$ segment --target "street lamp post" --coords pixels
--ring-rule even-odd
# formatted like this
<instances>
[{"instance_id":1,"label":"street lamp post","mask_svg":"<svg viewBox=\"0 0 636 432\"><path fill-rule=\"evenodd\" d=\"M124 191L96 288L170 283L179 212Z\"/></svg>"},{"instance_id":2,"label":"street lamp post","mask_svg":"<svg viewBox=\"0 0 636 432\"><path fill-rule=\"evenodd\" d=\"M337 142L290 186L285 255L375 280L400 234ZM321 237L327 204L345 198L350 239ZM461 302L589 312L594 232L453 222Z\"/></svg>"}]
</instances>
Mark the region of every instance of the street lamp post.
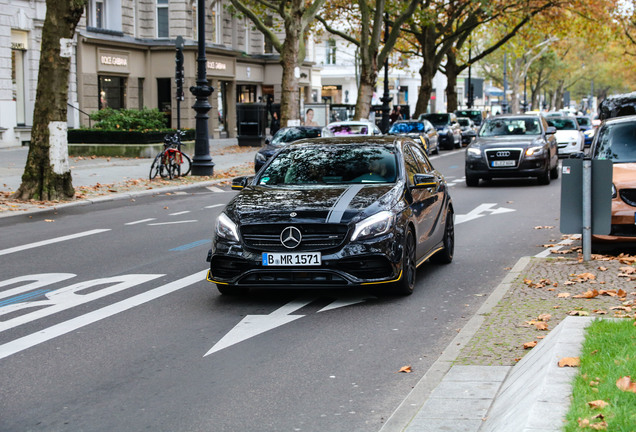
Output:
<instances>
[{"instance_id":1,"label":"street lamp post","mask_svg":"<svg viewBox=\"0 0 636 432\"><path fill-rule=\"evenodd\" d=\"M389 129L389 111L390 113L389 102L393 99L389 95L388 68L388 54L384 64L384 91L382 99L381 97L382 105L382 112L381 127L382 133L387 133ZM388 39L388 15L389 14L385 13L385 29L384 40L385 45Z\"/></svg>"},{"instance_id":2,"label":"street lamp post","mask_svg":"<svg viewBox=\"0 0 636 432\"><path fill-rule=\"evenodd\" d=\"M472 58L471 60L472 55L471 50L472 52L472 37L469 41L469 58L468 63L469 61L468 74L468 93L467 108L470 109L473 107L473 93L471 76Z\"/></svg>"},{"instance_id":3,"label":"street lamp post","mask_svg":"<svg viewBox=\"0 0 636 432\"><path fill-rule=\"evenodd\" d=\"M503 79L503 87L504 87L503 91L502 112L502 114L506 114L508 110L507 93L507 89L508 85L507 80L507 55L508 54L504 53L504 58Z\"/></svg>"},{"instance_id":4,"label":"street lamp post","mask_svg":"<svg viewBox=\"0 0 636 432\"><path fill-rule=\"evenodd\" d=\"M196 98L196 102L192 107L196 112L196 124L195 151L192 164L192 174L199 176L213 175L215 165L210 155L209 150L208 113L211 108L208 98L214 90L208 83L206 74L207 64L205 41L205 0L198 0L197 7L198 47L197 70L197 75L196 86L192 86L189 90Z\"/></svg>"}]
</instances>

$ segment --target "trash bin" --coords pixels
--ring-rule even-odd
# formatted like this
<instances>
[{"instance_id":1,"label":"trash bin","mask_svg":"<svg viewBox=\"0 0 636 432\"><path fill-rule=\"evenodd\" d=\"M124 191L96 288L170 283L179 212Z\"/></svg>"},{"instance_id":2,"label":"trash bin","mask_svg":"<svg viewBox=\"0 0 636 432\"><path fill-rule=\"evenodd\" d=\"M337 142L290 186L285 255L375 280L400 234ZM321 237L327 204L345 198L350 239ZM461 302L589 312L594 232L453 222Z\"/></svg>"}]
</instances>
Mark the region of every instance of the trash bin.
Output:
<instances>
[{"instance_id":1,"label":"trash bin","mask_svg":"<svg viewBox=\"0 0 636 432\"><path fill-rule=\"evenodd\" d=\"M262 103L239 103L237 106L237 138L239 146L262 146L266 138L267 116L266 104Z\"/></svg>"}]
</instances>

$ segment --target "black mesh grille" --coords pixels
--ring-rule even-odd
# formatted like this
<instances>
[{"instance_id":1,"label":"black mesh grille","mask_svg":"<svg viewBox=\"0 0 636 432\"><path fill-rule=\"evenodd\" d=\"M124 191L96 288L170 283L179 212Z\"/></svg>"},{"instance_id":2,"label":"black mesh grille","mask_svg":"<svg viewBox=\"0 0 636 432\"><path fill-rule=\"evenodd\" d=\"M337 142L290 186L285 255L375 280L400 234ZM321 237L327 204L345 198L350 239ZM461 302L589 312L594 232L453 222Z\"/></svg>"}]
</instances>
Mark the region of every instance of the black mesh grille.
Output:
<instances>
[{"instance_id":1,"label":"black mesh grille","mask_svg":"<svg viewBox=\"0 0 636 432\"><path fill-rule=\"evenodd\" d=\"M636 189L621 189L619 192L621 199L627 204L631 206L636 207Z\"/></svg>"},{"instance_id":2,"label":"black mesh grille","mask_svg":"<svg viewBox=\"0 0 636 432\"><path fill-rule=\"evenodd\" d=\"M257 224L255 225L246 225L241 227L241 234L245 244L249 248L261 251L275 252L278 251L291 251L281 244L280 236L282 232L286 227L293 226L299 229L302 235L302 240L299 246L293 249L294 252L301 251L319 251L339 247L344 241L346 237L348 229L346 225L339 224Z\"/></svg>"},{"instance_id":3,"label":"black mesh grille","mask_svg":"<svg viewBox=\"0 0 636 432\"><path fill-rule=\"evenodd\" d=\"M213 256L211 263L211 270L212 276L224 279L229 279L238 276L249 269L249 264L244 260L237 258L233 258L221 256Z\"/></svg>"},{"instance_id":4,"label":"black mesh grille","mask_svg":"<svg viewBox=\"0 0 636 432\"><path fill-rule=\"evenodd\" d=\"M386 257L376 256L378 257L370 257L350 258L342 259L335 263L335 267L341 270L361 279L378 279L390 277L393 273L393 268Z\"/></svg>"},{"instance_id":5,"label":"black mesh grille","mask_svg":"<svg viewBox=\"0 0 636 432\"><path fill-rule=\"evenodd\" d=\"M520 149L494 149L485 151L488 162L489 167L494 168L509 168L516 167L520 159L521 151ZM513 161L515 165L498 165L504 161Z\"/></svg>"},{"instance_id":6,"label":"black mesh grille","mask_svg":"<svg viewBox=\"0 0 636 432\"><path fill-rule=\"evenodd\" d=\"M327 271L308 271L286 270L278 270L274 272L270 271L259 271L251 273L237 282L241 285L256 285L261 286L266 285L279 286L299 284L305 286L309 285L324 286L343 286L348 285L347 280L335 273Z\"/></svg>"}]
</instances>

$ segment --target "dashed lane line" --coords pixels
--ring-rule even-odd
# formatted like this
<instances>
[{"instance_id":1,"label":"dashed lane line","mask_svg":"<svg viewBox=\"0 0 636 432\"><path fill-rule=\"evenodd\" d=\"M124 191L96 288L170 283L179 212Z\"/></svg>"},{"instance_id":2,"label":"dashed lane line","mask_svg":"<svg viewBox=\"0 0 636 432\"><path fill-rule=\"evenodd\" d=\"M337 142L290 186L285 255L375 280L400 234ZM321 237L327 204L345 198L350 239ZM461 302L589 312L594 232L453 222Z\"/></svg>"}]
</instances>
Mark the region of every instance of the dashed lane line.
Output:
<instances>
[{"instance_id":1,"label":"dashed lane line","mask_svg":"<svg viewBox=\"0 0 636 432\"><path fill-rule=\"evenodd\" d=\"M70 235L58 237L50 239L5 249L0 250L0 255L6 255L42 246L74 239L110 231L110 229L95 229Z\"/></svg>"}]
</instances>

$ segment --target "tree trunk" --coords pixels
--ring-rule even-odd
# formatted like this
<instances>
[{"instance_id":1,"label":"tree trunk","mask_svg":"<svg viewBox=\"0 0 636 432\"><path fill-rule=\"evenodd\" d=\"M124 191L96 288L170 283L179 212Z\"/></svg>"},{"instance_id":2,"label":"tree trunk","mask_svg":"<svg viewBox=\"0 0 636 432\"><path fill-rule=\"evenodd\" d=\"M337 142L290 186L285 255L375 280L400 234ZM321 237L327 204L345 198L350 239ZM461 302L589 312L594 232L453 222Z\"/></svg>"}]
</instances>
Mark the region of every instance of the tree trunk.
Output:
<instances>
[{"instance_id":1,"label":"tree trunk","mask_svg":"<svg viewBox=\"0 0 636 432\"><path fill-rule=\"evenodd\" d=\"M288 120L299 120L298 81L296 74L296 69L298 66L299 44L299 32L298 30L300 23L296 23L299 25L286 26L286 36L281 54L281 63L283 70L281 86L282 86L281 103L281 117L280 122L282 127L288 126Z\"/></svg>"},{"instance_id":2,"label":"tree trunk","mask_svg":"<svg viewBox=\"0 0 636 432\"><path fill-rule=\"evenodd\" d=\"M358 92L355 110L355 118L356 120L369 118L372 102L373 94L377 80L378 73L377 70L377 55L372 57L370 61L361 66L360 75L360 83L358 87Z\"/></svg>"},{"instance_id":3,"label":"tree trunk","mask_svg":"<svg viewBox=\"0 0 636 432\"><path fill-rule=\"evenodd\" d=\"M66 124L68 93L68 85L71 57L61 52L61 39L72 39L78 22L84 11L86 0L68 0L64 1L46 0L47 9L42 34L41 53L40 57L34 119L31 135L31 142L21 185L13 196L18 199L54 200L72 198L74 193L68 159Z\"/></svg>"},{"instance_id":4,"label":"tree trunk","mask_svg":"<svg viewBox=\"0 0 636 432\"><path fill-rule=\"evenodd\" d=\"M445 67L447 80L446 94L447 102L447 112L454 112L458 107L457 82L457 78L459 71L455 54L451 49L447 54L447 62Z\"/></svg>"}]
</instances>

